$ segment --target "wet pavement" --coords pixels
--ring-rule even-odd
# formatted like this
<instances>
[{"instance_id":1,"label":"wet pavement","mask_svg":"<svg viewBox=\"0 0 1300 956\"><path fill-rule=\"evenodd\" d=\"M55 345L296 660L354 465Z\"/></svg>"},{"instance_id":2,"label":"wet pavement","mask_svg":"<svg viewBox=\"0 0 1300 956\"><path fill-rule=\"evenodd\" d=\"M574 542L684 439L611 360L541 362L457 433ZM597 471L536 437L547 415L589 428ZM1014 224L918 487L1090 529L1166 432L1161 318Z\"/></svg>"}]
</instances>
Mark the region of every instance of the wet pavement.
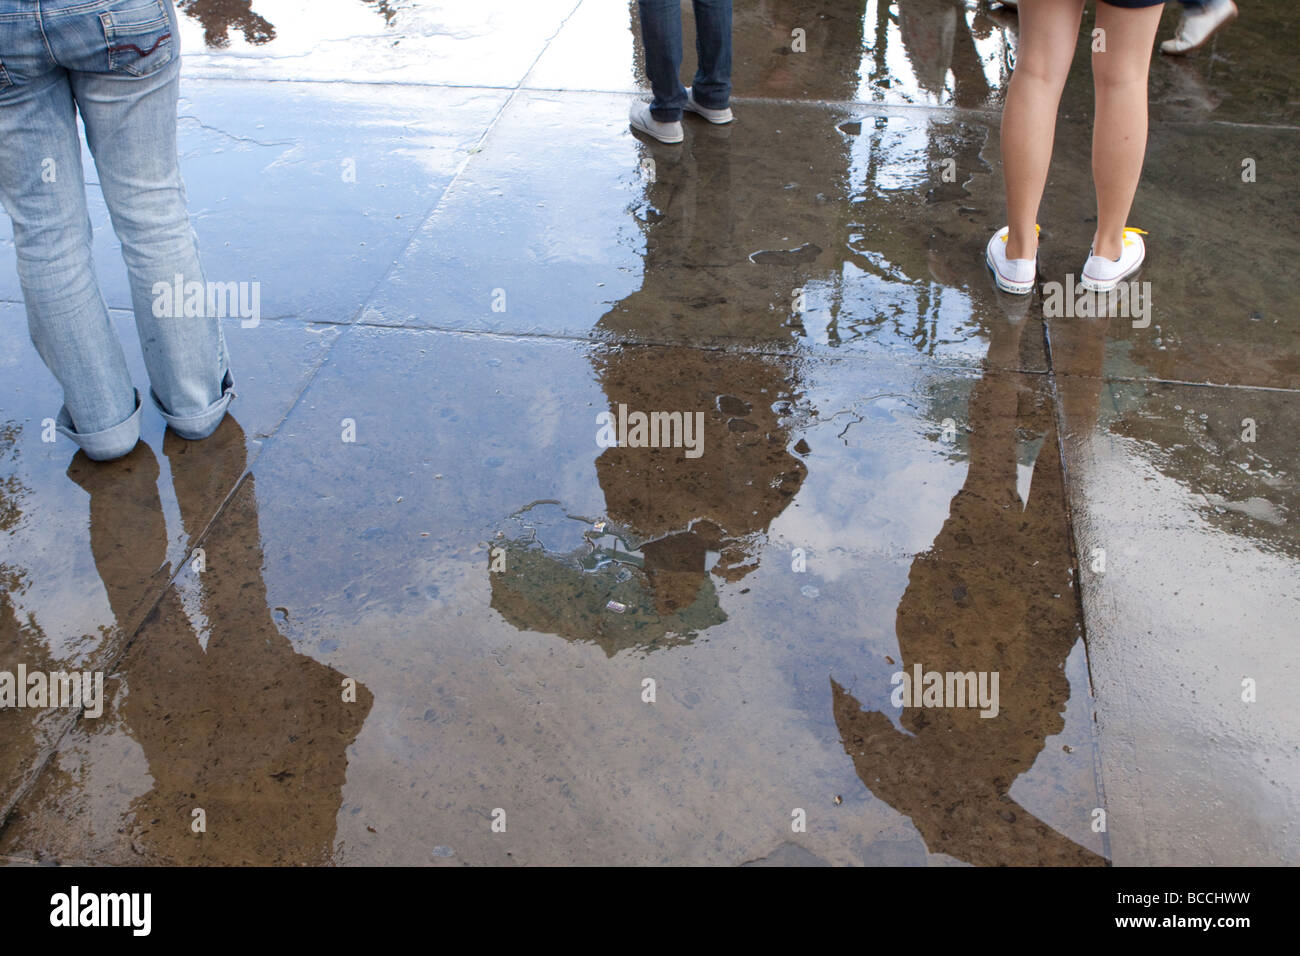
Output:
<instances>
[{"instance_id":1,"label":"wet pavement","mask_svg":"<svg viewBox=\"0 0 1300 956\"><path fill-rule=\"evenodd\" d=\"M997 113L1016 46L1014 13L956 0L736 2L736 124L687 123L681 147L646 143L627 130L628 101L642 89L634 4L581 0L190 2L183 20L182 161L208 279L261 283L262 322L226 324L239 399L208 442L179 441L147 410L142 445L120 462L99 466L41 435L60 398L27 338L7 220L0 231L0 669L103 671L103 715L53 707L0 710L0 860L107 863L974 865L1300 863L1298 710L1300 363L1294 286L1297 15L1283 0L1253 2L1210 49L1152 67L1152 141L1132 220L1149 231L1150 324L1119 315L1068 319L993 291L982 246L1002 218ZM1042 221L1044 274L1075 272L1091 232L1089 80L1081 55L1067 91ZM997 674L996 710L897 700L895 673ZM681 412L700 448L602 447L599 413ZM90 189L98 270L125 341L133 340L125 277L102 199Z\"/></svg>"}]
</instances>

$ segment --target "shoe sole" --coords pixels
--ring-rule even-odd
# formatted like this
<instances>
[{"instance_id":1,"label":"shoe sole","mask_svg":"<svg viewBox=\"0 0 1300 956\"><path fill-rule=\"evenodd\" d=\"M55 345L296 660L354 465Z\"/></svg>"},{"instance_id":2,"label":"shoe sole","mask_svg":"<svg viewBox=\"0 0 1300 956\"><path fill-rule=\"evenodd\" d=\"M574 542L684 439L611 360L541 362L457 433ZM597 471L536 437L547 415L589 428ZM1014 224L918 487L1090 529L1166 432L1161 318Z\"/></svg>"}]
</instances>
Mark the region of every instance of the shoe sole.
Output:
<instances>
[{"instance_id":1,"label":"shoe sole","mask_svg":"<svg viewBox=\"0 0 1300 956\"><path fill-rule=\"evenodd\" d=\"M659 142L666 144L680 144L684 139L684 134L680 135L676 138L668 139L663 137L657 133L641 125L634 120L630 120L629 124L631 128L648 136Z\"/></svg>"},{"instance_id":2,"label":"shoe sole","mask_svg":"<svg viewBox=\"0 0 1300 956\"><path fill-rule=\"evenodd\" d=\"M1017 295L1024 295L1032 292L1037 279L1024 283L1015 282L1005 279L998 271L991 256L986 251L986 264L994 278L996 287L1006 293Z\"/></svg>"},{"instance_id":3,"label":"shoe sole","mask_svg":"<svg viewBox=\"0 0 1300 956\"><path fill-rule=\"evenodd\" d=\"M1204 47L1225 27L1235 20L1239 14L1239 10L1234 8L1233 12L1216 27L1199 43L1195 45L1179 51L1166 51L1161 43L1161 51L1163 54L1176 56L1183 55L1200 50Z\"/></svg>"},{"instance_id":4,"label":"shoe sole","mask_svg":"<svg viewBox=\"0 0 1300 956\"><path fill-rule=\"evenodd\" d=\"M728 109L724 118L715 118L704 112L702 107L699 107L688 102L683 108L686 111L698 116L712 124L717 125L725 125L731 123L735 118L729 109Z\"/></svg>"}]
</instances>

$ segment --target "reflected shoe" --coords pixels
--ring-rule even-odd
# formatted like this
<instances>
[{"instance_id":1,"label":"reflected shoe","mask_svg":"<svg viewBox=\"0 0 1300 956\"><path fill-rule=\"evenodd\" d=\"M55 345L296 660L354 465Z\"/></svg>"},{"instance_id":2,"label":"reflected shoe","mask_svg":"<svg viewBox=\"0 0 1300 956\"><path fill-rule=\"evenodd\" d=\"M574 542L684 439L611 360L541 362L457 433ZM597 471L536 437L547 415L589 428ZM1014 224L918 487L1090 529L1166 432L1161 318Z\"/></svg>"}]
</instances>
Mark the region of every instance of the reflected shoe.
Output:
<instances>
[{"instance_id":1,"label":"reflected shoe","mask_svg":"<svg viewBox=\"0 0 1300 956\"><path fill-rule=\"evenodd\" d=\"M1020 295L1028 294L1033 290L1037 275L1037 259L1008 259L1005 251L1010 227L1003 227L994 234L986 247L986 262L994 277L998 288L1005 292Z\"/></svg>"},{"instance_id":2,"label":"reflected shoe","mask_svg":"<svg viewBox=\"0 0 1300 956\"><path fill-rule=\"evenodd\" d=\"M729 107L721 109L713 109L705 107L695 101L692 88L686 88L687 102L683 108L700 116L712 124L721 125L732 122L734 118L732 111Z\"/></svg>"},{"instance_id":3,"label":"reflected shoe","mask_svg":"<svg viewBox=\"0 0 1300 956\"><path fill-rule=\"evenodd\" d=\"M680 121L670 122L661 122L654 119L651 113L649 104L644 102L634 102L630 108L629 117L630 124L633 129L644 133L661 142L669 144L681 143L684 138L683 128Z\"/></svg>"},{"instance_id":4,"label":"reflected shoe","mask_svg":"<svg viewBox=\"0 0 1300 956\"><path fill-rule=\"evenodd\" d=\"M1083 268L1080 284L1085 289L1096 292L1110 292L1123 280L1138 270L1145 259L1144 231L1127 227L1124 231L1122 252L1118 260L1113 260L1091 253Z\"/></svg>"},{"instance_id":5,"label":"reflected shoe","mask_svg":"<svg viewBox=\"0 0 1300 956\"><path fill-rule=\"evenodd\" d=\"M1199 9L1185 8L1175 37L1160 44L1161 53L1173 55L1182 55L1201 48L1223 27L1237 17L1238 9L1233 0L1211 0Z\"/></svg>"}]
</instances>

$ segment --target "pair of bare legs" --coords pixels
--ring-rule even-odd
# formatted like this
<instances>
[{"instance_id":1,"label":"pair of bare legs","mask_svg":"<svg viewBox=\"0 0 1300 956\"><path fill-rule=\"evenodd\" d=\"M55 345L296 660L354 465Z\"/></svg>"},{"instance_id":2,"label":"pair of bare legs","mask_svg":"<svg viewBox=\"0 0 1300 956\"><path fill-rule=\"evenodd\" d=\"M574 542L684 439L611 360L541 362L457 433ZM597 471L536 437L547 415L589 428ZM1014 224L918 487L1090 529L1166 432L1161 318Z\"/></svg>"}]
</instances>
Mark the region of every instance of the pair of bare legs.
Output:
<instances>
[{"instance_id":1,"label":"pair of bare legs","mask_svg":"<svg viewBox=\"0 0 1300 956\"><path fill-rule=\"evenodd\" d=\"M1006 96L1001 129L1002 156L1008 211L1007 258L1034 259L1037 251L1036 221L1051 159L1058 106L1077 43L1085 0L1021 0L1019 7L1019 44L1015 68ZM1092 167L1099 214L1093 252L1116 261L1123 250L1123 234L1143 165L1148 130L1147 77L1162 6L1130 9L1097 3L1097 27L1104 32L1104 52L1092 52L1095 104Z\"/></svg>"}]
</instances>

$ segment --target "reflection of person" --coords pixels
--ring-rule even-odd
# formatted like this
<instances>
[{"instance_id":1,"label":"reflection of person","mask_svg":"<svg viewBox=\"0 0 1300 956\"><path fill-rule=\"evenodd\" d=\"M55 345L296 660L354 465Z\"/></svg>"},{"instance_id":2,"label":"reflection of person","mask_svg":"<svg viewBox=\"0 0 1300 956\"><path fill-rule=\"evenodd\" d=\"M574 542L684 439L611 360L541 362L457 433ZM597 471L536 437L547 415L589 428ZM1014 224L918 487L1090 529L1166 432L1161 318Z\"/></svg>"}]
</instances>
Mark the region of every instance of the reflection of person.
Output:
<instances>
[{"instance_id":1,"label":"reflection of person","mask_svg":"<svg viewBox=\"0 0 1300 956\"><path fill-rule=\"evenodd\" d=\"M1238 9L1233 0L1179 0L1184 12L1174 37L1161 43L1159 48L1163 54L1182 55L1200 49L1221 29L1237 17ZM1000 0L1003 6L1018 8L1018 0Z\"/></svg>"},{"instance_id":2,"label":"reflection of person","mask_svg":"<svg viewBox=\"0 0 1300 956\"><path fill-rule=\"evenodd\" d=\"M731 130L710 128L681 151L647 144L656 159L656 175L647 188L646 207L665 212L644 221L645 254L642 287L613 305L597 324L600 337L618 345L593 351L591 364L611 409L702 416L702 455L688 458L683 447L607 446L594 462L609 521L626 535L638 563L579 572L574 555L554 555L535 545L508 544L504 573L492 573L492 606L515 626L597 643L609 656L630 647L649 648L683 643L727 618L719 607L713 579L738 582L757 569L762 537L802 486L808 468L789 448L793 436L781 410L799 390L790 353L771 355L791 334L769 304L818 268L805 261L758 266L746 259L746 231L764 211L733 208ZM636 345L635 341L677 342L686 336L756 338L772 347L743 351L680 345ZM609 599L625 610L605 610Z\"/></svg>"},{"instance_id":3,"label":"reflection of person","mask_svg":"<svg viewBox=\"0 0 1300 956\"><path fill-rule=\"evenodd\" d=\"M639 0L642 39L645 51L645 68L651 83L653 98L651 103L634 102L629 113L632 127L664 143L680 143L684 137L681 122L683 109L693 112L714 124L730 123L733 117L730 107L732 40L732 0L693 0L697 35L697 71L691 88L683 88L679 78L682 56L682 26L679 0Z\"/></svg>"},{"instance_id":4,"label":"reflection of person","mask_svg":"<svg viewBox=\"0 0 1300 956\"><path fill-rule=\"evenodd\" d=\"M196 574L191 563L180 573L196 577L201 595L196 607L186 608L175 587L168 588L120 666L129 689L120 708L123 725L144 751L153 787L132 803L132 841L161 863L298 864L329 862L347 767L347 752L374 702L371 693L358 683L354 702L346 699L343 674L297 651L272 620L262 576L263 557L253 478L249 475L222 512L220 531L203 540L205 568ZM117 623L127 627L138 611L142 582L166 562L166 534L156 486L158 466L147 444L109 466L91 466L78 454L68 475L90 494L91 549ZM168 434L164 442L183 525L195 538L245 470L245 437L233 418L226 418L208 442L193 445ZM205 811L206 833L192 832L193 810Z\"/></svg>"},{"instance_id":5,"label":"reflection of person","mask_svg":"<svg viewBox=\"0 0 1300 956\"><path fill-rule=\"evenodd\" d=\"M595 463L610 519L654 543L644 545L648 569L659 568L658 583L687 595L693 593L706 574L706 551L719 554L711 572L728 581L740 580L757 566L756 539L787 506L807 475L806 466L787 449L792 438L772 406L790 397L794 386L784 362L765 356L685 348L623 347L596 358L597 374L611 407L704 413L703 455L697 459L686 458L681 448L607 447ZM635 310L656 301L652 291L645 289L624 301L623 306Z\"/></svg>"},{"instance_id":6,"label":"reflection of person","mask_svg":"<svg viewBox=\"0 0 1300 956\"><path fill-rule=\"evenodd\" d=\"M202 24L205 33L204 40L207 47L222 48L229 46L229 32L232 27L242 32L246 42L255 45L266 44L276 37L275 29L271 23L252 10L252 0L178 0L177 6L185 13Z\"/></svg>"},{"instance_id":7,"label":"reflection of person","mask_svg":"<svg viewBox=\"0 0 1300 956\"><path fill-rule=\"evenodd\" d=\"M674 536L647 551L647 564L675 572L658 579L687 595L706 574L705 551L720 553L711 573L734 582L757 566L754 541L787 506L807 475L806 465L789 452L790 430L775 409L798 390L788 357L670 345L637 347L627 345L593 354L593 366L611 408L704 414L703 456L689 459L680 448L607 447L595 462L609 517L645 541ZM695 137L686 151L671 151L678 162L659 162L646 196L650 207L667 211L661 219L646 224L642 288L613 305L597 324L603 338L616 340L680 341L682 334L740 335L778 343L790 333L772 318L771 304L783 279L791 289L804 266L751 266L743 244L753 213L733 204L733 153L727 131ZM703 324L683 328L683 320Z\"/></svg>"},{"instance_id":8,"label":"reflection of person","mask_svg":"<svg viewBox=\"0 0 1300 956\"><path fill-rule=\"evenodd\" d=\"M63 389L65 402L57 417L57 427L94 460L112 459L128 453L138 441L141 406L93 270L92 239L76 121L79 113L129 273L135 317L156 404L175 433L192 440L206 437L218 426L233 395L224 340L217 318L187 315L178 302L160 318L155 313L155 284L188 289L203 282L194 233L188 218L178 162L176 130L180 57L176 16L169 0L48 0L37 8L6 14L4 51L0 52L0 196L12 220L18 267L32 341Z\"/></svg>"},{"instance_id":9,"label":"reflection of person","mask_svg":"<svg viewBox=\"0 0 1300 956\"><path fill-rule=\"evenodd\" d=\"M1233 0L1179 0L1183 8L1182 18L1174 37L1160 43L1161 52L1166 54L1181 55L1200 49L1221 29L1237 17L1238 9Z\"/></svg>"},{"instance_id":10,"label":"reflection of person","mask_svg":"<svg viewBox=\"0 0 1300 956\"><path fill-rule=\"evenodd\" d=\"M1092 64L1095 104L1092 164L1097 203L1097 226L1090 253L1082 269L1080 285L1095 291L1110 291L1140 267L1146 252L1140 231L1125 226L1141 173L1147 138L1147 80L1153 43L1164 0L1100 0L1095 21L1101 33L1093 43ZM1077 42L1085 0L1034 0L1019 5L1020 42L1014 71L1007 92L1002 121L1002 156L1007 202L1008 225L997 231L987 244L986 260L998 287L1009 293L1028 294L1035 285L1037 270L1037 217L1051 158L1057 111Z\"/></svg>"},{"instance_id":11,"label":"reflection of person","mask_svg":"<svg viewBox=\"0 0 1300 956\"><path fill-rule=\"evenodd\" d=\"M950 70L953 77L954 97L958 105L983 105L989 100L990 89L965 11L959 0L900 0L898 8L900 36L919 86L928 93L937 96L943 92Z\"/></svg>"},{"instance_id":12,"label":"reflection of person","mask_svg":"<svg viewBox=\"0 0 1300 956\"><path fill-rule=\"evenodd\" d=\"M864 13L868 0L756 0L740 6L736 13L737 32L763 44L777 54L741 58L735 63L733 76L751 95L784 99L805 96L814 88L819 97L829 100L855 100L863 54ZM799 38L808 55L794 53L792 31L796 28L802 31ZM876 53L882 44L866 45ZM890 15L886 4L885 17Z\"/></svg>"},{"instance_id":13,"label":"reflection of person","mask_svg":"<svg viewBox=\"0 0 1300 956\"><path fill-rule=\"evenodd\" d=\"M1060 732L1070 688L1062 666L1080 637L1070 580L1071 557L1060 464L1050 406L1039 393L1011 373L988 372L976 386L970 402L971 432L968 474L932 547L914 559L896 620L902 671L998 674L997 714L985 718L975 707L905 706L899 716L901 731L883 712L863 710L857 699L832 679L833 710L844 746L864 784L879 798L910 817L932 852L942 852L974 864L1104 864L1104 859L1059 833L1008 795L1014 781L1033 765L1049 736ZM1044 435L1026 501L1021 502L1017 488L1017 431ZM1024 317L995 329L989 353L1004 362L1017 356Z\"/></svg>"}]
</instances>

